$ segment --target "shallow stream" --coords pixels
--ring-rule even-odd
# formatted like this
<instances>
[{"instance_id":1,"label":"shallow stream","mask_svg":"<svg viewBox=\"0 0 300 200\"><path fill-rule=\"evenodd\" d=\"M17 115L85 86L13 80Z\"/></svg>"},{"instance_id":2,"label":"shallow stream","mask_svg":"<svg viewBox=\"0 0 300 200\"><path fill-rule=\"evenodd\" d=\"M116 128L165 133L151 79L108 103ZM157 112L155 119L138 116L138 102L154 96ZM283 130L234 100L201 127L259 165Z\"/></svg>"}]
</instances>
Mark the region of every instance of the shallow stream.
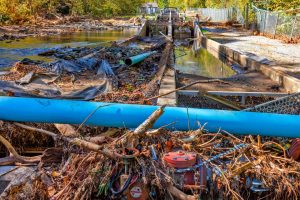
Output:
<instances>
[{"instance_id":1,"label":"shallow stream","mask_svg":"<svg viewBox=\"0 0 300 200\"><path fill-rule=\"evenodd\" d=\"M51 58L41 57L43 56L38 56L38 54L46 51L52 49L64 47L71 47L90 46L99 45L103 46L108 45L110 41L122 40L132 36L136 33L136 29L126 29L122 30L111 30L91 31L87 31L56 35L37 37L27 37L18 41L0 41L0 68L11 66L12 64L25 58L29 58L33 60L51 61Z\"/></svg>"}]
</instances>

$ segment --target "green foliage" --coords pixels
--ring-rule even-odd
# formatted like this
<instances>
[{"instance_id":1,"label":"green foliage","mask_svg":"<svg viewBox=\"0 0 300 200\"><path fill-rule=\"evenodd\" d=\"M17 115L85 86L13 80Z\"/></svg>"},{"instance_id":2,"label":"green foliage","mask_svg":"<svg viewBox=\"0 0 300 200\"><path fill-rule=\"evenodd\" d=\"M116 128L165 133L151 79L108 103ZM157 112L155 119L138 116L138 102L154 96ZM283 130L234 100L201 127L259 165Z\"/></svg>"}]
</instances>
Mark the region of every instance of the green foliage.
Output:
<instances>
[{"instance_id":1,"label":"green foliage","mask_svg":"<svg viewBox=\"0 0 300 200\"><path fill-rule=\"evenodd\" d=\"M169 7L169 1L167 0L158 0L157 2L159 7L161 8L168 7Z\"/></svg>"},{"instance_id":2,"label":"green foliage","mask_svg":"<svg viewBox=\"0 0 300 200\"><path fill-rule=\"evenodd\" d=\"M155 0L0 0L0 22L22 23L31 19L39 15L43 16L48 13L56 14L62 10L72 15L87 15L99 17L111 17L115 16L136 14L140 5L146 2ZM208 7L213 8L234 7L238 7L241 11L250 0L157 0L159 7L177 7L183 10L187 8ZM263 4L257 5L261 8L273 10L285 10L299 7L299 0L268 0L270 4Z\"/></svg>"},{"instance_id":3,"label":"green foliage","mask_svg":"<svg viewBox=\"0 0 300 200\"><path fill-rule=\"evenodd\" d=\"M204 8L206 7L205 3L207 2L204 0L185 0L186 7L193 8Z\"/></svg>"},{"instance_id":4,"label":"green foliage","mask_svg":"<svg viewBox=\"0 0 300 200\"><path fill-rule=\"evenodd\" d=\"M256 6L262 9L274 11L283 11L293 9L300 8L300 0L269 0L267 1L263 1L259 3L255 3Z\"/></svg>"},{"instance_id":5,"label":"green foliage","mask_svg":"<svg viewBox=\"0 0 300 200\"><path fill-rule=\"evenodd\" d=\"M48 13L56 14L62 10L69 14L76 15L87 15L99 17L109 17L121 15L129 15L136 14L141 4L145 2L145 0L0 0L0 22L23 23L21 22L27 21L38 15L44 15Z\"/></svg>"}]
</instances>

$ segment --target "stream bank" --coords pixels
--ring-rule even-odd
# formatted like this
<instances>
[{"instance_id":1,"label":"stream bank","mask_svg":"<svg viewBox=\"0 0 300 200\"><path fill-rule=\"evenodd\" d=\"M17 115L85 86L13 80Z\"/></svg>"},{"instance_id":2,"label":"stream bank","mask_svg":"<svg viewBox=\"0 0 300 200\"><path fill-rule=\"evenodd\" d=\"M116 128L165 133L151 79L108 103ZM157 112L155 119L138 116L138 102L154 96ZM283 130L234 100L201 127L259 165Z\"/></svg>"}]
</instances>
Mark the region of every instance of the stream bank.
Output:
<instances>
[{"instance_id":1,"label":"stream bank","mask_svg":"<svg viewBox=\"0 0 300 200\"><path fill-rule=\"evenodd\" d=\"M139 28L142 24L143 20L139 17L134 17L122 19L115 18L109 19L94 19L86 17L66 16L56 19L52 20L40 19L39 22L22 25L4 25L0 27L0 41L5 41L9 43L12 41L17 41L24 38L28 36L47 36L60 34L67 33L71 33L83 31L89 31L112 30L122 30L128 28Z\"/></svg>"}]
</instances>

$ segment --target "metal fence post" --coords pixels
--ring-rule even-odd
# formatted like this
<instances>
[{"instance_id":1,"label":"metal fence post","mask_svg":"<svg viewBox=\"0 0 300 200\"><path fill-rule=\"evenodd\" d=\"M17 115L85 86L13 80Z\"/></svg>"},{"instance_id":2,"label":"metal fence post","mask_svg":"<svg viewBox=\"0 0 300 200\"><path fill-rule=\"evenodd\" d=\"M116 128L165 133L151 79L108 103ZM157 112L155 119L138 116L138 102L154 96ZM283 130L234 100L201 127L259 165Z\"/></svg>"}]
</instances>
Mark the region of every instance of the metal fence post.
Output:
<instances>
[{"instance_id":1,"label":"metal fence post","mask_svg":"<svg viewBox=\"0 0 300 200\"><path fill-rule=\"evenodd\" d=\"M289 40L291 40L292 39L295 26L297 18L297 16L295 15L293 23L291 32Z\"/></svg>"},{"instance_id":2,"label":"metal fence post","mask_svg":"<svg viewBox=\"0 0 300 200\"><path fill-rule=\"evenodd\" d=\"M268 11L264 11L264 20L263 33L267 32L266 31L266 27L267 21Z\"/></svg>"},{"instance_id":3,"label":"metal fence post","mask_svg":"<svg viewBox=\"0 0 300 200\"><path fill-rule=\"evenodd\" d=\"M278 24L279 12L277 14L276 21L275 28L273 36L275 39L277 27Z\"/></svg>"},{"instance_id":4,"label":"metal fence post","mask_svg":"<svg viewBox=\"0 0 300 200\"><path fill-rule=\"evenodd\" d=\"M246 8L245 13L245 28L248 29L249 17L249 5L247 2L246 6L245 10Z\"/></svg>"}]
</instances>

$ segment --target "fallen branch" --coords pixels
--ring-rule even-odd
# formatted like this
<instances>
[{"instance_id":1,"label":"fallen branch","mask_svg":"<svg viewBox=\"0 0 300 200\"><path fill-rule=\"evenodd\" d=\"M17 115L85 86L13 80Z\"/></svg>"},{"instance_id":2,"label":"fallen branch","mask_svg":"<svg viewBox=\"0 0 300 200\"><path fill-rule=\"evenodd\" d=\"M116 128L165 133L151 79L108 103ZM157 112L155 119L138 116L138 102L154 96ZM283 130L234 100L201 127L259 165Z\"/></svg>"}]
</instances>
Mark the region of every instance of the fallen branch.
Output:
<instances>
[{"instance_id":1,"label":"fallen branch","mask_svg":"<svg viewBox=\"0 0 300 200\"><path fill-rule=\"evenodd\" d=\"M235 110L239 110L237 111L241 110L241 107L230 101L229 101L226 99L222 97L215 95L209 94L205 92L202 92L202 95L207 98L217 102L226 106Z\"/></svg>"},{"instance_id":2,"label":"fallen branch","mask_svg":"<svg viewBox=\"0 0 300 200\"><path fill-rule=\"evenodd\" d=\"M86 149L100 153L111 158L115 158L114 153L111 151L107 149L103 149L103 146L98 145L91 142L88 142L84 140L77 138L70 138L58 135L52 132L41 129L18 123L13 123L16 125L25 129L42 133L50 136L53 137L54 140L56 140L59 138L60 138L65 141L70 143L71 144L79 146Z\"/></svg>"},{"instance_id":3,"label":"fallen branch","mask_svg":"<svg viewBox=\"0 0 300 200\"><path fill-rule=\"evenodd\" d=\"M173 196L177 198L175 199L184 200L197 200L198 198L196 196L188 195L183 192L172 185L171 184L167 186L167 191L169 191L172 195Z\"/></svg>"},{"instance_id":4,"label":"fallen branch","mask_svg":"<svg viewBox=\"0 0 300 200\"><path fill-rule=\"evenodd\" d=\"M147 130L151 128L158 119L163 113L164 111L165 106L166 105L162 106L154 112L141 124L137 127L133 133L134 135L138 135L146 133Z\"/></svg>"},{"instance_id":5,"label":"fallen branch","mask_svg":"<svg viewBox=\"0 0 300 200\"><path fill-rule=\"evenodd\" d=\"M86 122L87 121L89 120L92 115L96 113L97 110L103 107L109 106L109 104L105 105L101 105L97 107L95 107L97 108L93 110L85 119L76 130L76 136L78 133L79 129L81 129L81 128Z\"/></svg>"},{"instance_id":6,"label":"fallen branch","mask_svg":"<svg viewBox=\"0 0 300 200\"><path fill-rule=\"evenodd\" d=\"M84 137L84 141L85 139L86 141L94 143L100 145L106 142L113 142L114 140L113 138L106 136L98 136L94 137Z\"/></svg>"},{"instance_id":7,"label":"fallen branch","mask_svg":"<svg viewBox=\"0 0 300 200\"><path fill-rule=\"evenodd\" d=\"M41 158L41 156L27 157L19 155L12 145L11 144L11 143L2 136L0 134L0 141L7 149L10 152L11 156L3 158L0 159L0 165L4 165L13 164L17 162L24 163L22 164L36 163L40 162Z\"/></svg>"},{"instance_id":8,"label":"fallen branch","mask_svg":"<svg viewBox=\"0 0 300 200\"><path fill-rule=\"evenodd\" d=\"M159 117L163 114L165 106L161 106L155 111L141 124L132 132L128 132L117 140L116 139L116 144L123 145L126 143L127 143L127 148L131 148L135 147L138 143L138 139L139 137L147 134L146 131L152 127Z\"/></svg>"},{"instance_id":9,"label":"fallen branch","mask_svg":"<svg viewBox=\"0 0 300 200\"><path fill-rule=\"evenodd\" d=\"M168 95L177 91L180 90L184 89L196 84L201 83L219 82L222 82L227 83L219 79L211 79L209 80L202 80L196 81L187 85L180 87L176 89L163 94L152 97L145 100L145 101L149 101L155 99Z\"/></svg>"},{"instance_id":10,"label":"fallen branch","mask_svg":"<svg viewBox=\"0 0 300 200\"><path fill-rule=\"evenodd\" d=\"M55 126L59 131L62 135L70 137L68 136L78 136L78 135L76 131L73 127L74 126L72 126L68 124L54 124Z\"/></svg>"}]
</instances>

